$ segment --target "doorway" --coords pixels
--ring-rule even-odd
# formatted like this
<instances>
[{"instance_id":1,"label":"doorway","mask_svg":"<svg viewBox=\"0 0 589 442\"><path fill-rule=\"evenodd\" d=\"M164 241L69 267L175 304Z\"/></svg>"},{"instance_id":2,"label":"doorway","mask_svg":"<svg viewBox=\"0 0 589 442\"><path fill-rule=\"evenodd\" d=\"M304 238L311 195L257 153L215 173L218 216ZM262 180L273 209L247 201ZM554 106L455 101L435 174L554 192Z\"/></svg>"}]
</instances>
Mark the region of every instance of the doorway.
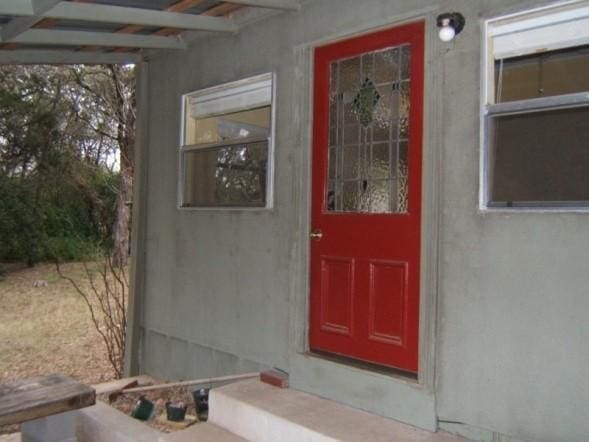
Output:
<instances>
[{"instance_id":1,"label":"doorway","mask_svg":"<svg viewBox=\"0 0 589 442\"><path fill-rule=\"evenodd\" d=\"M421 232L421 193L424 50L424 23L419 22L360 36L320 47L315 50L311 243L310 348L314 350L415 373L418 369L420 252Z\"/></svg>"}]
</instances>

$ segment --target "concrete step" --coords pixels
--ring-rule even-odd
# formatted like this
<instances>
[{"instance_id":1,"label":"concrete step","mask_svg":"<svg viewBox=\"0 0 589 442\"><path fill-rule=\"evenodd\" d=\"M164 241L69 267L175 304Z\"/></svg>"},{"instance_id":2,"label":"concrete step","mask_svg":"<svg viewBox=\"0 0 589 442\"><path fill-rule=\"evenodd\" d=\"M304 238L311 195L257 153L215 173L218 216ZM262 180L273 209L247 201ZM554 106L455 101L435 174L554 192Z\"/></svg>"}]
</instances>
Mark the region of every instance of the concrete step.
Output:
<instances>
[{"instance_id":1,"label":"concrete step","mask_svg":"<svg viewBox=\"0 0 589 442\"><path fill-rule=\"evenodd\" d=\"M208 422L194 425L184 430L169 434L160 438L160 442L191 442L195 441L204 442L208 441L213 442L242 442L246 440L218 426Z\"/></svg>"},{"instance_id":2,"label":"concrete step","mask_svg":"<svg viewBox=\"0 0 589 442\"><path fill-rule=\"evenodd\" d=\"M462 442L466 439L443 432L432 433L389 419L358 410L321 398L294 390L277 388L263 383L256 379L231 384L211 390L209 400L209 422L251 441L261 442L350 441L374 442L383 441L431 442Z\"/></svg>"}]
</instances>

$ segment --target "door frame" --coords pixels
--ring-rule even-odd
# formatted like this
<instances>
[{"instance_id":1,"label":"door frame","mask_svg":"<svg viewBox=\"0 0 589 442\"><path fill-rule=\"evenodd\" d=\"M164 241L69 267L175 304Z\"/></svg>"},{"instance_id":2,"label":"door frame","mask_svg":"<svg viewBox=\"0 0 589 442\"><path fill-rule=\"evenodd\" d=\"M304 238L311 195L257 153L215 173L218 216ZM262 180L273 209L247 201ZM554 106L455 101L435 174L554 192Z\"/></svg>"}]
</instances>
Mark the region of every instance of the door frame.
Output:
<instances>
[{"instance_id":1,"label":"door frame","mask_svg":"<svg viewBox=\"0 0 589 442\"><path fill-rule=\"evenodd\" d=\"M294 251L290 269L293 276L291 290L290 341L291 377L294 385L298 376L308 364L333 367L332 363L315 356L309 352L308 332L310 323L309 318L310 280L310 244L308 240L311 227L311 193L313 129L313 120L314 48L347 39L419 21L425 21L424 48L424 98L422 158L422 190L419 337L419 369L416 382L392 375L387 375L385 381L418 387L419 394L433 397L435 390L435 376L438 288L438 254L442 176L441 172L442 154L440 148L443 132L441 122L443 115L441 92L444 80L439 73L443 71L443 47L437 39L436 17L438 12L437 7L427 7L404 14L381 18L354 28L340 29L326 37L304 43L294 48L292 82L292 89L307 92L294 95L293 107L299 117L291 122L289 135L301 147L295 161L294 178L300 187L296 197L298 215L297 224L299 243ZM381 375L373 371L353 369L357 374L372 377ZM305 389L304 384L299 384L301 389Z\"/></svg>"}]
</instances>

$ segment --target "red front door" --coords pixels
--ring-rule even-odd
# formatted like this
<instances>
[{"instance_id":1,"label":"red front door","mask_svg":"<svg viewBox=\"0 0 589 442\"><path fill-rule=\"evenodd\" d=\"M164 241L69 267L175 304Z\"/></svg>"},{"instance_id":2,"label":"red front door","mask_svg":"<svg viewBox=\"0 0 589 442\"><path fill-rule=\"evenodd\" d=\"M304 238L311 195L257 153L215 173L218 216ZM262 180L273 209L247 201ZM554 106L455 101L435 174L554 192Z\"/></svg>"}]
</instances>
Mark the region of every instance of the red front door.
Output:
<instances>
[{"instance_id":1,"label":"red front door","mask_svg":"<svg viewBox=\"0 0 589 442\"><path fill-rule=\"evenodd\" d=\"M315 51L311 263L310 345L313 349L413 372L418 370L418 339L420 256L423 71L423 23L419 22L319 47Z\"/></svg>"}]
</instances>

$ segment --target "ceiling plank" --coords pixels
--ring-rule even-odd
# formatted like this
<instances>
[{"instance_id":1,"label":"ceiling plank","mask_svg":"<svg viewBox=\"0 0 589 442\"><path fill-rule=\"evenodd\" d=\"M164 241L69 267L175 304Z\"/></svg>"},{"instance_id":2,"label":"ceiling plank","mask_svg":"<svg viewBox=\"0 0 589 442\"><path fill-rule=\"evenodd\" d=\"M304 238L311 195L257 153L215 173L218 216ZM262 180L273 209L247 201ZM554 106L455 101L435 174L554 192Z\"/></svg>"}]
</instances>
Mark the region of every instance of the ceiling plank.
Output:
<instances>
[{"instance_id":1,"label":"ceiling plank","mask_svg":"<svg viewBox=\"0 0 589 442\"><path fill-rule=\"evenodd\" d=\"M63 2L43 14L45 17L57 19L72 20L81 20L94 22L111 23L157 27L166 27L179 29L221 32L237 32L238 28L231 20L224 18L187 14L177 12L159 11L137 8L124 7L85 3Z\"/></svg>"},{"instance_id":2,"label":"ceiling plank","mask_svg":"<svg viewBox=\"0 0 589 442\"><path fill-rule=\"evenodd\" d=\"M118 34L103 32L67 31L57 30L31 29L10 40L15 43L39 45L46 45L83 46L88 45L92 46L144 48L159 49L185 49L187 44L178 38L158 36L123 34Z\"/></svg>"},{"instance_id":3,"label":"ceiling plank","mask_svg":"<svg viewBox=\"0 0 589 442\"><path fill-rule=\"evenodd\" d=\"M2 0L0 3L0 15L19 16L34 15L32 0Z\"/></svg>"},{"instance_id":4,"label":"ceiling plank","mask_svg":"<svg viewBox=\"0 0 589 442\"><path fill-rule=\"evenodd\" d=\"M292 11L296 11L300 10L300 3L296 0L228 0L229 3L232 3L246 6L259 7L273 9L285 10Z\"/></svg>"},{"instance_id":5,"label":"ceiling plank","mask_svg":"<svg viewBox=\"0 0 589 442\"><path fill-rule=\"evenodd\" d=\"M180 0L167 8L166 11L171 12L183 12L189 9L199 6L205 2L205 0Z\"/></svg>"},{"instance_id":6,"label":"ceiling plank","mask_svg":"<svg viewBox=\"0 0 589 442\"><path fill-rule=\"evenodd\" d=\"M202 15L215 16L226 16L239 9L244 6L236 4L228 3L222 3L217 6L211 8L205 11Z\"/></svg>"},{"instance_id":7,"label":"ceiling plank","mask_svg":"<svg viewBox=\"0 0 589 442\"><path fill-rule=\"evenodd\" d=\"M15 18L3 26L0 31L0 36L3 41L8 41L28 30L43 19L43 14L58 4L62 0L33 0L31 4L33 12L33 15Z\"/></svg>"},{"instance_id":8,"label":"ceiling plank","mask_svg":"<svg viewBox=\"0 0 589 442\"><path fill-rule=\"evenodd\" d=\"M170 6L165 10L168 12L183 12L189 9L202 5L207 0L180 0ZM132 25L128 25L114 32L121 33L131 33L131 34L140 32L143 28ZM160 35L165 36L174 35L179 33L177 29L171 30L168 28L162 28L154 33L153 35ZM126 51L126 48L119 48L114 50L117 52ZM81 50L87 50L90 48L84 48Z\"/></svg>"},{"instance_id":9,"label":"ceiling plank","mask_svg":"<svg viewBox=\"0 0 589 442\"><path fill-rule=\"evenodd\" d=\"M7 50L0 50L0 64L127 64L140 62L143 58L137 53L105 53L95 53L57 50L28 50L25 49L17 51Z\"/></svg>"},{"instance_id":10,"label":"ceiling plank","mask_svg":"<svg viewBox=\"0 0 589 442\"><path fill-rule=\"evenodd\" d=\"M223 3L219 5L214 7L207 10L200 15L204 16L217 17L223 16L227 17L232 12L243 7L243 6L229 3ZM179 31L177 29L169 28L162 28L155 32L153 35L170 36L179 34Z\"/></svg>"},{"instance_id":11,"label":"ceiling plank","mask_svg":"<svg viewBox=\"0 0 589 442\"><path fill-rule=\"evenodd\" d=\"M33 14L34 15L41 15L45 12L49 10L62 1L63 0L32 0Z\"/></svg>"}]
</instances>

